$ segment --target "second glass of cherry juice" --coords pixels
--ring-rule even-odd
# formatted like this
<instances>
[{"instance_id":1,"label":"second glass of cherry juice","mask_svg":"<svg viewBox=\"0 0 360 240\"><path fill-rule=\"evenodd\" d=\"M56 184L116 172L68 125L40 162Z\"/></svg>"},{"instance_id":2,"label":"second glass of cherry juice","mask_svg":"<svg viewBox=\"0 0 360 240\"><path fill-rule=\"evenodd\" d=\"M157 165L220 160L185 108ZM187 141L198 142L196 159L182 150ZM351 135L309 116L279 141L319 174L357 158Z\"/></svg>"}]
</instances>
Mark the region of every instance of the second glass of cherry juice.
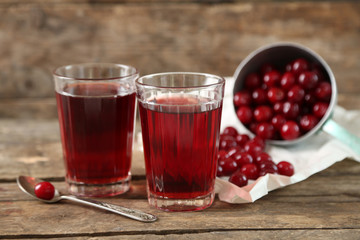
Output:
<instances>
[{"instance_id":1,"label":"second glass of cherry juice","mask_svg":"<svg viewBox=\"0 0 360 240\"><path fill-rule=\"evenodd\" d=\"M149 204L157 208L167 211L188 211L201 210L210 206L214 199L214 190L217 162L216 158L218 150L222 103L224 88L224 79L214 75L198 73L163 73L145 76L136 80L138 102L141 122L147 182L148 198Z\"/></svg>"},{"instance_id":2,"label":"second glass of cherry juice","mask_svg":"<svg viewBox=\"0 0 360 240\"><path fill-rule=\"evenodd\" d=\"M83 196L111 196L125 192L129 189L135 108L135 80L138 76L137 70L130 66L115 64L95 63L63 66L55 70L54 75L58 113L66 172L66 180L72 194Z\"/></svg>"}]
</instances>

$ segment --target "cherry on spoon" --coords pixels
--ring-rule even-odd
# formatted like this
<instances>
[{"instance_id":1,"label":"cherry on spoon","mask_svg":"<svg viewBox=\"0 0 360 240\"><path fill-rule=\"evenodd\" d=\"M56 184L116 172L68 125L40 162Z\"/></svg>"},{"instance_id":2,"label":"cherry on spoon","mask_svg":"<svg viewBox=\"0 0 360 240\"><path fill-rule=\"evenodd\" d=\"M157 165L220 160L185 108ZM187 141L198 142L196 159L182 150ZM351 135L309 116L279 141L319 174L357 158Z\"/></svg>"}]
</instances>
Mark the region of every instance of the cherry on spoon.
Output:
<instances>
[{"instance_id":1,"label":"cherry on spoon","mask_svg":"<svg viewBox=\"0 0 360 240\"><path fill-rule=\"evenodd\" d=\"M54 188L54 193L52 198L48 200L42 198L36 197L41 195L35 193L35 186L39 186L39 184L45 183L40 179L35 178L27 176L19 176L17 179L17 183L19 187L22 191L35 198L46 203L53 203L57 202L61 200L67 200L95 207L110 211L129 218L143 222L153 222L157 220L157 217L151 214L145 213L139 210L131 209L116 205L89 199L84 199L69 195L61 195L58 190ZM48 185L49 183L51 186L51 183L45 182Z\"/></svg>"}]
</instances>

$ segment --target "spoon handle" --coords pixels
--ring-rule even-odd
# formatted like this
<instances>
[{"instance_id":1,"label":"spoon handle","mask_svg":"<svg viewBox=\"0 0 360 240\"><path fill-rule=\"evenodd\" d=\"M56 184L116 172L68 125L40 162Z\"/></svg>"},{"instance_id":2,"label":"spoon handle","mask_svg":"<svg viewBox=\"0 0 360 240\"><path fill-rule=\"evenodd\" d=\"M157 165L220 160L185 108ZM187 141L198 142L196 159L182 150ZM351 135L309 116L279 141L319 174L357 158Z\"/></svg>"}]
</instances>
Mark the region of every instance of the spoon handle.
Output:
<instances>
[{"instance_id":1,"label":"spoon handle","mask_svg":"<svg viewBox=\"0 0 360 240\"><path fill-rule=\"evenodd\" d=\"M60 198L84 204L102 209L116 213L120 215L125 216L129 218L143 222L153 222L157 220L157 217L151 214L146 213L139 210L133 209L131 209L124 207L112 204L102 202L90 199L84 199L73 196L65 195L64 195Z\"/></svg>"}]
</instances>

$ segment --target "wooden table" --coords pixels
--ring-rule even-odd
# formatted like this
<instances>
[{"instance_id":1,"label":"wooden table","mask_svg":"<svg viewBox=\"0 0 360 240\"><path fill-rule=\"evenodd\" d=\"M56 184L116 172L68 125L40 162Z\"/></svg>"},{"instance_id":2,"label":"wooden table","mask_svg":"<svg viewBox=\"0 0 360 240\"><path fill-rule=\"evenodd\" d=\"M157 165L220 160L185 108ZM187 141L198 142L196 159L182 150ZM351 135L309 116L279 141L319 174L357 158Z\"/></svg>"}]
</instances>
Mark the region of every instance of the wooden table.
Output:
<instances>
[{"instance_id":1,"label":"wooden table","mask_svg":"<svg viewBox=\"0 0 360 240\"><path fill-rule=\"evenodd\" d=\"M16 118L0 118L0 238L19 239L41 238L82 239L227 239L254 239L360 239L360 164L351 160L344 160L302 182L274 191L252 204L233 205L216 200L210 208L200 212L168 213L148 207L146 196L143 155L138 151L134 151L132 172L133 178L131 191L123 195L105 199L108 202L135 208L158 215L159 219L156 223L142 223L100 210L63 201L56 204L44 204L29 197L20 191L15 182L16 177L21 174L39 177L53 182L56 187L65 190L63 162L61 158L61 149L57 119L52 116L48 117L39 113L55 111L55 99L46 100L10 101L0 103L10 111L26 113L26 109L32 109L27 116ZM340 95L339 101L340 105L355 109L360 101L359 97L348 97Z\"/></svg>"}]
</instances>

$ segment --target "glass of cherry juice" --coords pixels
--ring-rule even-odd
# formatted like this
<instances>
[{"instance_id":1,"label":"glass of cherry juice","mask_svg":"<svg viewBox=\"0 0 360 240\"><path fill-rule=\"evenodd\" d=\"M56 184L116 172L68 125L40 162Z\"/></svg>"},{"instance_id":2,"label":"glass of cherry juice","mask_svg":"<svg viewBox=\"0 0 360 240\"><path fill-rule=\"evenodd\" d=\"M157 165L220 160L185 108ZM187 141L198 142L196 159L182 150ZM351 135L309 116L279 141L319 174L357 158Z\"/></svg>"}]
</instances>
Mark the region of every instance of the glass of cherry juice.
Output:
<instances>
[{"instance_id":1,"label":"glass of cherry juice","mask_svg":"<svg viewBox=\"0 0 360 240\"><path fill-rule=\"evenodd\" d=\"M130 171L132 150L136 94L135 81L138 77L138 72L134 67L118 64L96 63L89 63L85 64L70 65L57 68L53 74L55 85L58 114L66 173L66 180L71 193L80 196L93 196L100 197L117 195L126 192L130 186Z\"/></svg>"},{"instance_id":2,"label":"glass of cherry juice","mask_svg":"<svg viewBox=\"0 0 360 240\"><path fill-rule=\"evenodd\" d=\"M211 205L214 199L214 187L216 175L221 114L225 80L221 77L213 75L200 73L178 73L163 73L144 76L136 80L137 96L141 123L147 182L148 201L151 206L167 211L192 211L205 209Z\"/></svg>"}]
</instances>

